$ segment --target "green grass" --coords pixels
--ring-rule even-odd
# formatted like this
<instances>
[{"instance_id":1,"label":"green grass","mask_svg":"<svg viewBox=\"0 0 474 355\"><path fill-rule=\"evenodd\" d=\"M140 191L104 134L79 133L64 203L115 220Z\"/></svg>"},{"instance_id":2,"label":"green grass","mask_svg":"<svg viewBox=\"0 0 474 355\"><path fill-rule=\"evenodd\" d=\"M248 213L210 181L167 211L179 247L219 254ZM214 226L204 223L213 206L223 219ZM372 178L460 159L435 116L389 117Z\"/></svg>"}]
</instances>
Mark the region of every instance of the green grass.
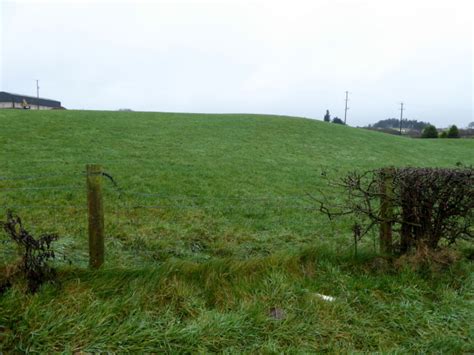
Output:
<instances>
[{"instance_id":1,"label":"green grass","mask_svg":"<svg viewBox=\"0 0 474 355\"><path fill-rule=\"evenodd\" d=\"M465 260L437 275L422 275L408 270L385 274L366 267L366 262L353 259L348 219L331 223L316 211L307 195L332 194L321 174L325 170L334 179L353 169L365 170L389 165L452 167L458 162L474 165L474 140L416 140L298 118L255 115L223 115L73 111L29 112L0 110L0 212L2 217L11 205L34 233L55 232L61 236L57 249L72 261L72 266L59 262L61 286L46 285L36 296L23 295L20 284L0 297L0 349L42 351L151 351L156 350L179 351L277 352L282 351L436 351L457 352L474 350L473 266ZM99 272L87 271L87 231L85 181L83 174L87 163L101 163L117 182L121 193L104 179L106 214L106 264ZM368 259L377 249L371 236L360 247ZM272 320L267 311L274 306L285 310L284 320ZM1 243L1 258L7 263L12 255L10 244ZM314 293L335 295L336 302L321 301ZM64 189L41 189L53 186L68 186Z\"/></svg>"}]
</instances>

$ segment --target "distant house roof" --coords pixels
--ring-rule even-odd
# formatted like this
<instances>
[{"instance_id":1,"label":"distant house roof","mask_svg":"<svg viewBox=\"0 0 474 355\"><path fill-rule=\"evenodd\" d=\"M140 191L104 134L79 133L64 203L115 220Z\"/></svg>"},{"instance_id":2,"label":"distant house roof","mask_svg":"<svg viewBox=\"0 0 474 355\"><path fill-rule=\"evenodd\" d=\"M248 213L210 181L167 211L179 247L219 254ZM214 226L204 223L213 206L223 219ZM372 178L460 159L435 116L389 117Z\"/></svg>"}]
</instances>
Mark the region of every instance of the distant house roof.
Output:
<instances>
[{"instance_id":1,"label":"distant house roof","mask_svg":"<svg viewBox=\"0 0 474 355\"><path fill-rule=\"evenodd\" d=\"M5 92L0 92L0 102L11 102L13 101L17 103L21 103L24 99L30 105L37 105L49 107L61 108L61 101L52 100L44 98L38 98L30 96L24 95Z\"/></svg>"}]
</instances>

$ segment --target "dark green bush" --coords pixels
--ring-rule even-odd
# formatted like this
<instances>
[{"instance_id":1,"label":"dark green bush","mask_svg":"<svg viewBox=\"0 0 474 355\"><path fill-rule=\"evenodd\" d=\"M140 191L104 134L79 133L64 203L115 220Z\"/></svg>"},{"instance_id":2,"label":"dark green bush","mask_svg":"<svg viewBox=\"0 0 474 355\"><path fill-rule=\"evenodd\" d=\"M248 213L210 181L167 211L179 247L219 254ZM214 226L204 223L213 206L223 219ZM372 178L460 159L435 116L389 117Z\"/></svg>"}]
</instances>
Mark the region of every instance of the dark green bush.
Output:
<instances>
[{"instance_id":1,"label":"dark green bush","mask_svg":"<svg viewBox=\"0 0 474 355\"><path fill-rule=\"evenodd\" d=\"M432 125L429 125L425 127L422 133L421 138L438 138L438 133L436 127Z\"/></svg>"},{"instance_id":2,"label":"dark green bush","mask_svg":"<svg viewBox=\"0 0 474 355\"><path fill-rule=\"evenodd\" d=\"M331 120L329 110L327 110L325 115L324 117L324 121L326 122L330 122Z\"/></svg>"},{"instance_id":3,"label":"dark green bush","mask_svg":"<svg viewBox=\"0 0 474 355\"><path fill-rule=\"evenodd\" d=\"M452 125L449 129L447 135L448 138L460 138L459 130L458 129L456 125Z\"/></svg>"}]
</instances>

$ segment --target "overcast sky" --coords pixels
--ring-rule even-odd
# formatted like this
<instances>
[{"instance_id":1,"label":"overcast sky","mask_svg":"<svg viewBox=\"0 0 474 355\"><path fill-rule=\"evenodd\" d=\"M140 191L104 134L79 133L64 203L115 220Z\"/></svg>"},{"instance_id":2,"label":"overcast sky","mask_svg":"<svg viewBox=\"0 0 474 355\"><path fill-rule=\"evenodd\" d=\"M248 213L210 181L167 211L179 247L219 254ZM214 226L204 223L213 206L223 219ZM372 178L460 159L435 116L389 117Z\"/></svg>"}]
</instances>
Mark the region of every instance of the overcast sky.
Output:
<instances>
[{"instance_id":1,"label":"overcast sky","mask_svg":"<svg viewBox=\"0 0 474 355\"><path fill-rule=\"evenodd\" d=\"M333 116L343 117L345 90L350 92L348 124L361 125L392 117L399 117L399 102L405 102L407 118L428 121L442 127L453 123L463 126L473 120L473 25L471 0L290 0L232 0L210 1L199 0L109 1L12 1L0 0L1 21L0 90L31 95L36 95L35 79L40 79L40 96L60 100L65 108L112 110L120 108L149 111L258 113L293 115L321 119L328 108Z\"/></svg>"}]
</instances>

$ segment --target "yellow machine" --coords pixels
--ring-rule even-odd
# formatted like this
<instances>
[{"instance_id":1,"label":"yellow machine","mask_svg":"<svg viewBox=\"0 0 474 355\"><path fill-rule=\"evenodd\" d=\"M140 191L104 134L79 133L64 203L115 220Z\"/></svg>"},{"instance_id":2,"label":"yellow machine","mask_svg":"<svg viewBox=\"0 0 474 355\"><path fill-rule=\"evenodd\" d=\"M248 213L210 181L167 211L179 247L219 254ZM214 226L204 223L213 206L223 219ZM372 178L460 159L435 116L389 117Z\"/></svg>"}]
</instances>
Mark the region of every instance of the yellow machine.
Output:
<instances>
[{"instance_id":1,"label":"yellow machine","mask_svg":"<svg viewBox=\"0 0 474 355\"><path fill-rule=\"evenodd\" d=\"M21 103L23 109L30 109L30 106L25 99L23 99L22 104Z\"/></svg>"}]
</instances>

